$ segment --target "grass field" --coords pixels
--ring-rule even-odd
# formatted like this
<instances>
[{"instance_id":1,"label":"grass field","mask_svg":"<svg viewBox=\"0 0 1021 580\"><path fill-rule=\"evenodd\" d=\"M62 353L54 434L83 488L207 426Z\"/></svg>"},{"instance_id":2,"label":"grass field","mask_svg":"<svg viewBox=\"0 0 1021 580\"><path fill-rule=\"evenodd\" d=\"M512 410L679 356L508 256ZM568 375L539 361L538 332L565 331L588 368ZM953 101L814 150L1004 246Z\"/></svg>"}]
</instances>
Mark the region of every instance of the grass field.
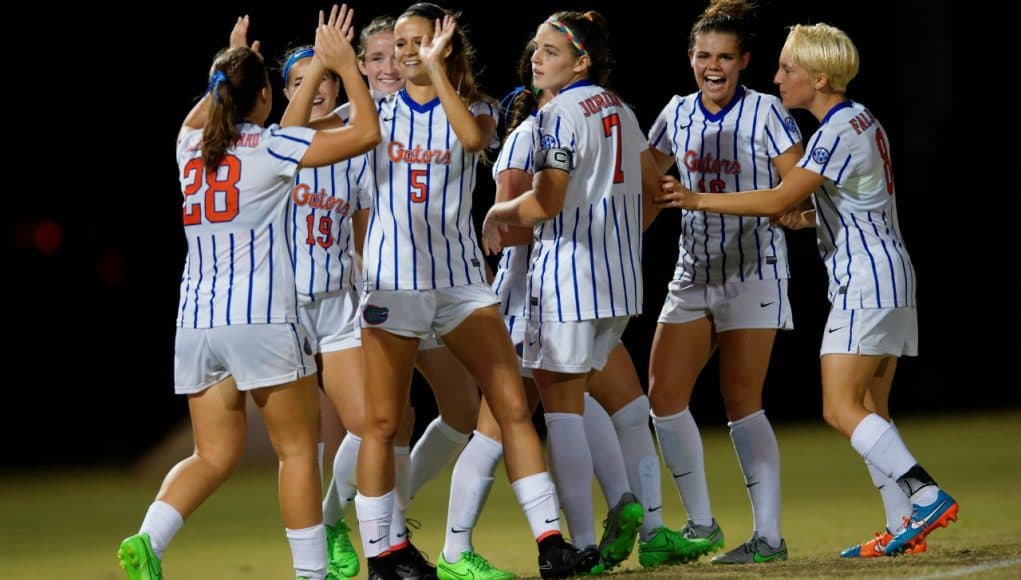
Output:
<instances>
[{"instance_id":1,"label":"grass field","mask_svg":"<svg viewBox=\"0 0 1021 580\"><path fill-rule=\"evenodd\" d=\"M789 562L751 567L723 568L701 563L643 573L634 554L618 574L664 578L698 575L721 577L771 576L776 577L879 576L1020 578L1021 569L1021 411L994 414L934 417L897 422L911 450L961 504L961 521L930 536L926 555L843 562L835 556L841 549L870 537L885 522L881 504L861 460L839 434L820 425L780 426L777 431L782 456L783 530L791 552ZM160 481L137 478L124 471L60 472L0 476L0 577L5 580L45 578L100 580L124 578L113 555L121 538L135 532ZM165 573L172 580L291 578L290 556L276 504L275 469L238 471L187 523L166 554ZM476 548L495 564L527 577L536 574L535 549L527 525L501 472L475 533ZM745 540L751 529L750 508L739 469L725 427L702 427L713 508L731 546ZM408 516L422 521L413 541L434 560L443 544L449 472L421 490ZM684 524L685 514L668 474L664 471L663 494L666 523L675 529ZM600 499L596 514L606 513Z\"/></svg>"}]
</instances>

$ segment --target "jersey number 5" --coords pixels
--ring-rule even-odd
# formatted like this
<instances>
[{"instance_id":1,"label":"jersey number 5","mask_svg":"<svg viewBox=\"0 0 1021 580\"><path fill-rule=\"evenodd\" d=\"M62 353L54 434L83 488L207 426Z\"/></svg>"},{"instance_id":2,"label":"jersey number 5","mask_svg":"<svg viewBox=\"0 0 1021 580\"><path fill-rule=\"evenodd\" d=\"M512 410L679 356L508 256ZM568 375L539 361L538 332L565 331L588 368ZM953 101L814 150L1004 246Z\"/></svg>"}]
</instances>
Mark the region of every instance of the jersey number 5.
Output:
<instances>
[{"instance_id":1,"label":"jersey number 5","mask_svg":"<svg viewBox=\"0 0 1021 580\"><path fill-rule=\"evenodd\" d=\"M237 185L240 178L241 162L236 156L226 155L220 165L220 171L206 171L202 158L194 158L185 165L183 172L185 176L190 176L193 180L183 188L183 225L188 226L201 223L203 212L208 223L228 222L236 218L239 212L239 192ZM200 203L189 204L189 197L197 193L204 181L207 186L204 200ZM227 169L221 180L222 169Z\"/></svg>"},{"instance_id":2,"label":"jersey number 5","mask_svg":"<svg viewBox=\"0 0 1021 580\"><path fill-rule=\"evenodd\" d=\"M621 129L620 119L618 113L614 113L602 118L602 124L604 131L604 136L608 138L614 138L613 127L617 128L615 143L615 165L613 183L624 183L624 174L621 168L621 160L622 152L621 137L620 133Z\"/></svg>"},{"instance_id":3,"label":"jersey number 5","mask_svg":"<svg viewBox=\"0 0 1021 580\"><path fill-rule=\"evenodd\" d=\"M428 171L423 169L409 169L409 177L410 197L412 202L417 203L424 203L428 198L428 187L426 182Z\"/></svg>"}]
</instances>

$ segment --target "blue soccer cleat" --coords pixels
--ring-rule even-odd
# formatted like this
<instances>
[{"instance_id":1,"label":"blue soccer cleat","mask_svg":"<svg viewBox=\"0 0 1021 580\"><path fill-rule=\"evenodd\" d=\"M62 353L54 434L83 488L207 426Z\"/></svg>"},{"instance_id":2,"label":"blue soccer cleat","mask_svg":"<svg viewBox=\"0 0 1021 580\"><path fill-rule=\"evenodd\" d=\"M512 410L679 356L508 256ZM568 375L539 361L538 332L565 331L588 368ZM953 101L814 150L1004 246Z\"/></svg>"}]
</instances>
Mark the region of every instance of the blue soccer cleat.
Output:
<instances>
[{"instance_id":1,"label":"blue soccer cleat","mask_svg":"<svg viewBox=\"0 0 1021 580\"><path fill-rule=\"evenodd\" d=\"M928 505L924 506L913 504L912 514L904 529L894 536L886 546L883 555L894 556L905 552L914 541L923 539L937 527L946 527L952 522L957 522L959 505L951 496L941 489L938 493L935 501Z\"/></svg>"}]
</instances>

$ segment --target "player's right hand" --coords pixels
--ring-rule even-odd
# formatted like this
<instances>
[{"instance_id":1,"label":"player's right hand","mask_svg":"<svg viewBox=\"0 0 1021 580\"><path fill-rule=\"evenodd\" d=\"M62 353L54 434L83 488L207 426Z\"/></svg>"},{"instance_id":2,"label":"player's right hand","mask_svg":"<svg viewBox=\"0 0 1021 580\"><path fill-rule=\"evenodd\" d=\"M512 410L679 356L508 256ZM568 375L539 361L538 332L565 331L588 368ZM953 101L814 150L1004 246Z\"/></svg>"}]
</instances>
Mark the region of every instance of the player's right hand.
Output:
<instances>
[{"instance_id":1,"label":"player's right hand","mask_svg":"<svg viewBox=\"0 0 1021 580\"><path fill-rule=\"evenodd\" d=\"M319 17L319 23L316 30L316 37L314 49L317 58L321 60L327 68L339 73L341 69L357 66L357 56L352 45L354 34L352 23L354 11L343 4L338 8L335 4L331 9L329 18L324 20L324 13L320 10Z\"/></svg>"},{"instance_id":2,"label":"player's right hand","mask_svg":"<svg viewBox=\"0 0 1021 580\"><path fill-rule=\"evenodd\" d=\"M249 47L247 38L250 19L248 15L238 17L238 18L230 34L229 41L229 48ZM261 42L257 40L252 42L250 47L255 53L260 53Z\"/></svg>"}]
</instances>

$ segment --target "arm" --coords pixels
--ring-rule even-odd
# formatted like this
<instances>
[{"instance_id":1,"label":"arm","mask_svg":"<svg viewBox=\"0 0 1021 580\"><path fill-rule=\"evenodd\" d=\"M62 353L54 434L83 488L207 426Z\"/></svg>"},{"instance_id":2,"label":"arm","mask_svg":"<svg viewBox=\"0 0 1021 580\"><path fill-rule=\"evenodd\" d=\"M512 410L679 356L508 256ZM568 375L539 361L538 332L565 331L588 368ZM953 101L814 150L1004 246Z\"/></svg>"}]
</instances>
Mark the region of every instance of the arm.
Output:
<instances>
[{"instance_id":1,"label":"arm","mask_svg":"<svg viewBox=\"0 0 1021 580\"><path fill-rule=\"evenodd\" d=\"M515 168L508 168L498 173L496 188L495 202L498 203L515 199L530 189L532 182L532 175L523 170ZM501 232L501 247L529 244L533 239L534 235L532 228L511 226Z\"/></svg>"},{"instance_id":2,"label":"arm","mask_svg":"<svg viewBox=\"0 0 1021 580\"><path fill-rule=\"evenodd\" d=\"M541 221L552 219L563 209L567 187L570 179L570 174L563 170L550 168L538 171L534 177L532 189L514 199L494 204L487 214L483 226L483 249L490 255L500 251L500 231L507 229L506 226L522 226L530 228Z\"/></svg>"},{"instance_id":3,"label":"arm","mask_svg":"<svg viewBox=\"0 0 1021 580\"><path fill-rule=\"evenodd\" d=\"M793 230L816 227L816 217L814 208L809 198L805 198L792 209L771 220L774 224ZM797 143L782 154L772 160L774 166L782 178L789 172L804 155L804 149L802 143Z\"/></svg>"},{"instance_id":4,"label":"arm","mask_svg":"<svg viewBox=\"0 0 1021 580\"><path fill-rule=\"evenodd\" d=\"M491 141L497 123L493 117L486 115L474 116L461 99L447 74L444 58L449 52L450 41L456 29L456 22L449 16L445 16L441 25L440 21L436 20L434 36L430 42L423 42L420 49L420 54L451 126L455 134L465 150L473 152L485 149Z\"/></svg>"},{"instance_id":5,"label":"arm","mask_svg":"<svg viewBox=\"0 0 1021 580\"><path fill-rule=\"evenodd\" d=\"M662 195L656 200L661 207L678 207L691 210L701 210L734 215L778 217L808 198L825 180L824 176L794 166L778 185L772 189L747 191L736 193L695 193L683 186L676 178L669 176L662 177Z\"/></svg>"},{"instance_id":6,"label":"arm","mask_svg":"<svg viewBox=\"0 0 1021 580\"><path fill-rule=\"evenodd\" d=\"M660 177L668 171L674 163L674 158L650 146L648 150L644 151L641 156L642 168L643 218L642 229L646 230L657 217L662 207L655 202L660 195Z\"/></svg>"},{"instance_id":7,"label":"arm","mask_svg":"<svg viewBox=\"0 0 1021 580\"><path fill-rule=\"evenodd\" d=\"M206 95L196 103L186 116L179 131L178 142L187 133L195 130L204 129L208 119L211 96L208 90ZM248 46L247 38L250 21L249 15L238 18L230 33L228 45L230 49ZM252 50L259 54L260 46L260 41L256 40L251 45Z\"/></svg>"},{"instance_id":8,"label":"arm","mask_svg":"<svg viewBox=\"0 0 1021 580\"><path fill-rule=\"evenodd\" d=\"M338 129L317 132L301 161L302 166L316 167L326 165L364 153L380 142L381 136L376 110L366 84L357 67L357 58L349 40L354 36L350 24L352 12L345 14L343 8L338 18L334 18L335 6L330 18L330 24L318 26L316 37L315 54L328 67L340 76L344 89L352 103L352 116L348 125Z\"/></svg>"}]
</instances>

